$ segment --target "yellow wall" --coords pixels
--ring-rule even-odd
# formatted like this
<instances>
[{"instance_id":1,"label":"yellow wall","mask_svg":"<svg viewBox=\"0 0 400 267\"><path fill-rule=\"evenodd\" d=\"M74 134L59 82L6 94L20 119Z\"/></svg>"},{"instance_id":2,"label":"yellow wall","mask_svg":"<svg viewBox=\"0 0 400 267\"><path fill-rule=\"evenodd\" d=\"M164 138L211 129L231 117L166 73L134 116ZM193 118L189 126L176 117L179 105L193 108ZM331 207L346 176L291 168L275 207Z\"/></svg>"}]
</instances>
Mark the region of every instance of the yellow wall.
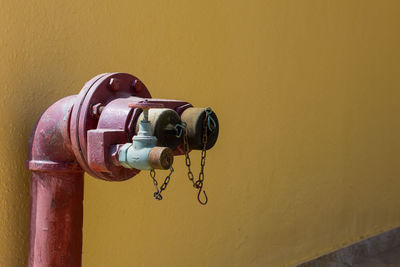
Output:
<instances>
[{"instance_id":1,"label":"yellow wall","mask_svg":"<svg viewBox=\"0 0 400 267\"><path fill-rule=\"evenodd\" d=\"M210 199L209 205L202 207L195 201L195 192L186 179L183 158L176 159L174 175L162 202L152 200L153 185L146 172L124 183L111 183L87 177L85 182L83 266L289 266L400 225L400 128L399 124L400 74L400 1L319 1L210 1L51 1L0 1L0 123L0 266L25 266L27 257L29 191L29 175L24 166L28 136L35 121L45 108L59 98L78 92L85 82L98 73L120 71L135 74L145 82L155 97L187 100L198 106L211 105L218 114L221 126L220 138L214 149L208 153L205 187ZM199 153L193 153L193 161L198 165Z\"/></svg>"}]
</instances>

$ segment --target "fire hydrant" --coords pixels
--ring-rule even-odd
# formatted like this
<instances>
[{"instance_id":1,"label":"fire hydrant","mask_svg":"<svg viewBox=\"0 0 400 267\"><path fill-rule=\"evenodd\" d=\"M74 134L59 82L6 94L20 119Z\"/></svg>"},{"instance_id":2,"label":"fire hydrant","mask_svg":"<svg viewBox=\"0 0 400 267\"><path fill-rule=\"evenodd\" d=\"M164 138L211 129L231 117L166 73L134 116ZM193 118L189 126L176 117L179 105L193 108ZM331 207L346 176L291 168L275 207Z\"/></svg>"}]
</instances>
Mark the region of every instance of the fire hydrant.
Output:
<instances>
[{"instance_id":1,"label":"fire hydrant","mask_svg":"<svg viewBox=\"0 0 400 267\"><path fill-rule=\"evenodd\" d=\"M201 150L204 155L217 141L219 128L216 114L206 109L196 108L186 101L159 99L153 99L144 84L137 77L124 73L106 73L97 76L87 82L78 95L68 96L51 105L41 116L34 128L31 137L27 164L31 172L31 207L29 267L63 266L76 267L81 266L83 210L83 178L85 172L97 178L109 181L123 181L131 178L143 170L172 169L173 156L184 155L188 157L189 150ZM196 188L203 188L202 180L198 181L191 180Z\"/></svg>"}]
</instances>

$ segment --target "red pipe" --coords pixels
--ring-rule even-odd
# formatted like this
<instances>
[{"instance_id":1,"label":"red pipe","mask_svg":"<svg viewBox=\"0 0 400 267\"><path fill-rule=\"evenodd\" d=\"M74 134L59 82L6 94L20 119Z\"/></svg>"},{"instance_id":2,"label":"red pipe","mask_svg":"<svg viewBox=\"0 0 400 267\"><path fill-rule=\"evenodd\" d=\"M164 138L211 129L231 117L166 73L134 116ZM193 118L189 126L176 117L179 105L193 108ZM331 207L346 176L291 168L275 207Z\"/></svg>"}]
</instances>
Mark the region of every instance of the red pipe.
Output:
<instances>
[{"instance_id":1,"label":"red pipe","mask_svg":"<svg viewBox=\"0 0 400 267\"><path fill-rule=\"evenodd\" d=\"M28 166L31 171L31 201L29 267L58 266L80 266L81 262L83 207L83 171L79 166L73 153L69 136L69 119L75 99L75 95L60 100L48 108L42 115L36 125L31 136L30 143Z\"/></svg>"},{"instance_id":2,"label":"red pipe","mask_svg":"<svg viewBox=\"0 0 400 267\"><path fill-rule=\"evenodd\" d=\"M55 266L81 266L83 210L83 172L32 172L31 181L31 221L30 242L29 267Z\"/></svg>"},{"instance_id":3,"label":"red pipe","mask_svg":"<svg viewBox=\"0 0 400 267\"><path fill-rule=\"evenodd\" d=\"M99 75L88 81L78 95L66 97L51 105L42 115L35 126L29 142L28 167L31 171L31 207L30 230L29 267L81 267L83 208L83 179L84 171L97 178L110 181L122 181L131 178L137 174L140 170L125 168L114 163L118 145L128 143L131 139L135 132L137 120L140 113L138 109L133 109L128 106L152 97L144 84L134 76L124 73L108 73ZM159 103L166 107L175 110L180 116L187 108L192 107L189 103L175 100L151 99L151 103ZM218 134L216 129L209 138L211 146L215 143ZM173 151L177 155L182 154L179 146Z\"/></svg>"},{"instance_id":4,"label":"red pipe","mask_svg":"<svg viewBox=\"0 0 400 267\"><path fill-rule=\"evenodd\" d=\"M129 179L140 171L127 169L112 164L108 152L113 144L122 144L128 142L134 132L138 112L129 107L128 104L151 97L146 87L134 76L122 73L110 73L98 75L85 84L79 95L65 97L52 105L43 113L34 128L30 138L27 164L31 172L31 205L30 228L29 267L41 267L56 266L81 267L83 209L83 182L84 170L96 178L117 181ZM93 116L93 103L101 103L105 106L111 102L111 110L104 112L106 119L101 120L100 114ZM93 142L87 142L88 130L95 130L99 132ZM90 145L90 155L94 160L88 161L89 155L87 145ZM188 103L175 101L178 106ZM119 101L116 105L113 100ZM129 98L128 103L124 100Z\"/></svg>"}]
</instances>

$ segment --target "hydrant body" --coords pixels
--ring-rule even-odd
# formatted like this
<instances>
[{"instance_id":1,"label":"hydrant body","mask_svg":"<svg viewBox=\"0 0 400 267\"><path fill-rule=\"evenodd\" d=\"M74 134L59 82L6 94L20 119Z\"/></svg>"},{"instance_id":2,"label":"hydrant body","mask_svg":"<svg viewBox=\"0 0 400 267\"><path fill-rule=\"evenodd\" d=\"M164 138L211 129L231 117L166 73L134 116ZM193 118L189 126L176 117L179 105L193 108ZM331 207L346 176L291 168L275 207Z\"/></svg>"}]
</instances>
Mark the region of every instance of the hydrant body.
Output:
<instances>
[{"instance_id":1,"label":"hydrant body","mask_svg":"<svg viewBox=\"0 0 400 267\"><path fill-rule=\"evenodd\" d=\"M182 140L173 130L173 125L181 122L181 114L193 106L187 102L174 100L153 99L145 86L138 78L126 73L106 73L97 76L87 82L78 95L66 97L51 105L42 115L35 126L30 139L27 165L31 172L31 209L29 267L63 266L76 267L81 266L82 224L83 214L82 204L83 198L83 177L84 171L96 178L111 181L123 181L131 178L143 170L158 168L164 169L172 164L171 155L183 155ZM144 101L153 105L159 105L170 110L158 119L137 123L143 110L130 106L138 105ZM216 142L218 135L218 129L208 135L209 142L207 149L211 148ZM192 135L198 134L201 130L195 130Z\"/></svg>"}]
</instances>

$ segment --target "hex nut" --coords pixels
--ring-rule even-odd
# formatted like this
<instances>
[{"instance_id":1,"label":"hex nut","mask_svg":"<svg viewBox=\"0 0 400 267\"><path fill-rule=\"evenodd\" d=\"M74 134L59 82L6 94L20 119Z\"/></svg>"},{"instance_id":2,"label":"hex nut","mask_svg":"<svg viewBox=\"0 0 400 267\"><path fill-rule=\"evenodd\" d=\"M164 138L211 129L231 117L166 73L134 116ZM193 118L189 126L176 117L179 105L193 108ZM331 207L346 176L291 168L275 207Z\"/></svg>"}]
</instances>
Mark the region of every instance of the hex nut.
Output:
<instances>
[{"instance_id":1,"label":"hex nut","mask_svg":"<svg viewBox=\"0 0 400 267\"><path fill-rule=\"evenodd\" d=\"M120 88L120 80L116 78L111 78L109 84L110 89L113 91L118 91Z\"/></svg>"},{"instance_id":2,"label":"hex nut","mask_svg":"<svg viewBox=\"0 0 400 267\"><path fill-rule=\"evenodd\" d=\"M136 79L135 79L132 84L132 88L136 91L135 92L139 93L138 92L142 91L143 87L140 81Z\"/></svg>"},{"instance_id":3,"label":"hex nut","mask_svg":"<svg viewBox=\"0 0 400 267\"><path fill-rule=\"evenodd\" d=\"M92 106L91 114L93 118L98 119L100 116L104 108L103 104L102 103L98 103Z\"/></svg>"}]
</instances>

